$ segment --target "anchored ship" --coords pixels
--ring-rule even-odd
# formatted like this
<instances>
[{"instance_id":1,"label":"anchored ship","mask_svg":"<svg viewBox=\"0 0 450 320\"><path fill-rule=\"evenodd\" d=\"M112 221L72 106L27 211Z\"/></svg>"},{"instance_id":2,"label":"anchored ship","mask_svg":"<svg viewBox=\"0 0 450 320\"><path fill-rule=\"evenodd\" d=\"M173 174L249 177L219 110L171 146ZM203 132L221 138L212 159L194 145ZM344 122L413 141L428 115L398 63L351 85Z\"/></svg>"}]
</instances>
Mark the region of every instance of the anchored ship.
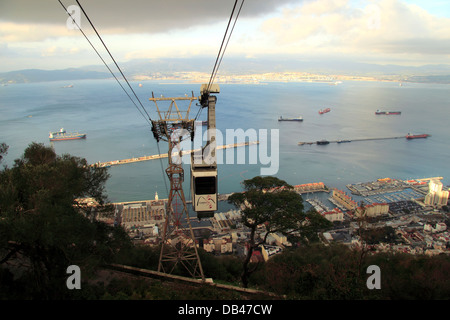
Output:
<instances>
[{"instance_id":1,"label":"anchored ship","mask_svg":"<svg viewBox=\"0 0 450 320\"><path fill-rule=\"evenodd\" d=\"M430 135L426 134L413 134L409 133L406 135L406 139L411 139L426 138Z\"/></svg>"},{"instance_id":2,"label":"anchored ship","mask_svg":"<svg viewBox=\"0 0 450 320\"><path fill-rule=\"evenodd\" d=\"M327 108L319 110L319 114L322 114L330 112L332 110L330 108Z\"/></svg>"},{"instance_id":3,"label":"anchored ship","mask_svg":"<svg viewBox=\"0 0 450 320\"><path fill-rule=\"evenodd\" d=\"M279 121L303 121L303 118L302 117L290 118L283 118L281 115L278 120Z\"/></svg>"},{"instance_id":4,"label":"anchored ship","mask_svg":"<svg viewBox=\"0 0 450 320\"><path fill-rule=\"evenodd\" d=\"M378 110L374 113L377 115L400 115L401 113L401 111L386 111Z\"/></svg>"},{"instance_id":5,"label":"anchored ship","mask_svg":"<svg viewBox=\"0 0 450 320\"><path fill-rule=\"evenodd\" d=\"M329 141L325 140L321 140L316 142L318 146L319 145L326 145L330 143Z\"/></svg>"},{"instance_id":6,"label":"anchored ship","mask_svg":"<svg viewBox=\"0 0 450 320\"><path fill-rule=\"evenodd\" d=\"M86 138L86 134L74 133L67 133L65 129L63 128L62 128L57 132L51 132L49 133L49 137L50 141L58 141L71 140L82 139Z\"/></svg>"}]
</instances>

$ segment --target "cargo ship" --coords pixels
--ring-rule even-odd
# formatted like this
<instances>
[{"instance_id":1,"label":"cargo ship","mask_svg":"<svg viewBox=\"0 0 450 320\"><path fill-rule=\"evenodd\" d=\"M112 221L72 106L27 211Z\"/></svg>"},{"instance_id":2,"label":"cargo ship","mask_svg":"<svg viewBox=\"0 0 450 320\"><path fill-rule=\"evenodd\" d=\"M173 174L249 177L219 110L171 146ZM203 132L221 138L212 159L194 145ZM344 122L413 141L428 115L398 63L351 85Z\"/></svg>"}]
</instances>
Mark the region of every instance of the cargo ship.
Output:
<instances>
[{"instance_id":1,"label":"cargo ship","mask_svg":"<svg viewBox=\"0 0 450 320\"><path fill-rule=\"evenodd\" d=\"M322 114L330 112L332 110L330 108L327 108L319 110L319 114Z\"/></svg>"},{"instance_id":2,"label":"cargo ship","mask_svg":"<svg viewBox=\"0 0 450 320\"><path fill-rule=\"evenodd\" d=\"M303 118L302 117L290 118L283 118L281 115L278 120L279 121L303 121Z\"/></svg>"},{"instance_id":3,"label":"cargo ship","mask_svg":"<svg viewBox=\"0 0 450 320\"><path fill-rule=\"evenodd\" d=\"M375 114L378 115L400 115L401 113L401 111L388 111L376 110Z\"/></svg>"},{"instance_id":4,"label":"cargo ship","mask_svg":"<svg viewBox=\"0 0 450 320\"><path fill-rule=\"evenodd\" d=\"M426 134L412 134L408 133L406 136L406 139L411 139L426 138L430 135Z\"/></svg>"},{"instance_id":5,"label":"cargo ship","mask_svg":"<svg viewBox=\"0 0 450 320\"><path fill-rule=\"evenodd\" d=\"M49 133L49 137L50 141L58 141L73 140L82 139L86 138L86 134L74 133L67 133L65 129L61 128L60 131L56 132L51 132Z\"/></svg>"},{"instance_id":6,"label":"cargo ship","mask_svg":"<svg viewBox=\"0 0 450 320\"><path fill-rule=\"evenodd\" d=\"M325 140L321 140L316 142L318 146L319 145L326 145L330 143L329 141Z\"/></svg>"}]
</instances>

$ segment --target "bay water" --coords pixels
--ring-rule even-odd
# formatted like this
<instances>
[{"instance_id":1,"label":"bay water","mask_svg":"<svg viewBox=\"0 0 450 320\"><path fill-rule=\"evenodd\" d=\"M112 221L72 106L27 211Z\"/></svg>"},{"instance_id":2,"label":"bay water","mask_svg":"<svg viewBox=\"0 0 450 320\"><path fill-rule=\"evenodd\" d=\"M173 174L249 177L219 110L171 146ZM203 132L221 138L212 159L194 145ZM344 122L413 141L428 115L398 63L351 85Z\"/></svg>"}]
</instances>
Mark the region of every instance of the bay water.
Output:
<instances>
[{"instance_id":1,"label":"bay water","mask_svg":"<svg viewBox=\"0 0 450 320\"><path fill-rule=\"evenodd\" d=\"M399 179L442 177L444 185L450 184L450 111L450 89L448 85L387 82L345 81L341 84L293 82L271 82L263 84L220 84L221 92L217 96L216 112L217 128L225 134L226 129L255 130L258 134L266 129L269 142L273 134L278 133L278 155L270 153L275 150L269 143L267 155L278 162L275 176L294 185L321 181L330 188L338 188L348 192L345 185L388 177ZM109 161L158 154L158 146L148 121L131 102L115 80L81 80L72 82L50 82L15 84L0 87L0 141L10 146L3 164L10 167L32 141L52 145L58 154L66 153L85 158L90 163ZM160 198L167 198L168 179L164 171L167 166L167 158L110 167L109 172L111 176L107 183L107 192L111 202L120 202L153 199L156 191ZM250 153L261 152L260 146L245 147L247 158L244 164L232 163L225 151L218 151L218 158L222 160L218 168L219 193L242 191L241 182L261 174L261 169L270 166L259 159L256 164L250 162ZM149 99L154 91L155 96L175 97L193 94L199 96L200 83L129 82L152 119L158 119L155 106ZM425 139L401 139L357 141L324 145L298 145L298 142L313 142L324 139L330 140L395 137L410 133L419 134L426 133L432 135ZM49 143L49 131L58 131L61 127L70 132L87 133L87 139ZM185 164L185 197L190 200L189 185L189 165ZM303 122L278 122L279 117L303 117ZM377 109L392 111L402 111L401 115L374 115ZM161 141L159 145L161 153L167 153L167 142ZM190 115L195 116L200 107L193 103ZM332 108L329 113L321 115L317 111L327 107ZM206 109L199 114L199 120L206 120ZM226 145L235 141L223 141Z\"/></svg>"}]
</instances>

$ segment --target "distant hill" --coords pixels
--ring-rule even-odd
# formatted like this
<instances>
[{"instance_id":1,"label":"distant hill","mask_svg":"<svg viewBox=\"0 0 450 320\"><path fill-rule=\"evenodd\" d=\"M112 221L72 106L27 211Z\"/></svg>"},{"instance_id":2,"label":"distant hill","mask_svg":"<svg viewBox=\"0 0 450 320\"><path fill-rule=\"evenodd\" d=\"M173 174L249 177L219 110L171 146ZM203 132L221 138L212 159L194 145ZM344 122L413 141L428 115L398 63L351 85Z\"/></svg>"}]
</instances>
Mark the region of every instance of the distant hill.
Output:
<instances>
[{"instance_id":1,"label":"distant hill","mask_svg":"<svg viewBox=\"0 0 450 320\"><path fill-rule=\"evenodd\" d=\"M450 65L444 65L404 66L389 64L385 65L365 63L361 63L348 60L305 60L288 58L267 58L249 59L238 57L225 57L222 62L219 69L219 73L230 74L251 74L275 72L306 72L315 74L369 76L409 76L450 75ZM204 57L202 58L183 58L138 59L120 64L126 75L142 75L146 73L151 73L160 72L164 73L177 72L211 72L214 65L214 58L210 57Z\"/></svg>"},{"instance_id":2,"label":"distant hill","mask_svg":"<svg viewBox=\"0 0 450 320\"><path fill-rule=\"evenodd\" d=\"M68 68L70 69L56 70L50 70L28 69L8 72L4 73L0 73L0 83L22 83L39 82L52 81L69 80L92 79L103 79L111 77L111 73L105 72L83 70L79 68Z\"/></svg>"},{"instance_id":3,"label":"distant hill","mask_svg":"<svg viewBox=\"0 0 450 320\"><path fill-rule=\"evenodd\" d=\"M219 74L228 75L243 75L276 72L306 72L314 74L331 75L362 76L374 77L380 79L393 79L408 82L443 83L450 84L450 65L401 66L397 65L383 65L357 62L346 60L303 60L290 57L248 59L240 57L225 57L219 69ZM214 65L215 57L198 57L194 58L169 58L147 59L137 59L119 63L122 70L129 80L136 76L148 76L159 74L169 76L176 72L198 72L211 73ZM83 67L58 70L49 70L29 69L0 73L0 83L20 83L50 81L92 79L102 79L111 78L112 76L104 65L93 65ZM120 78L120 74L115 67L111 65L111 70Z\"/></svg>"},{"instance_id":4,"label":"distant hill","mask_svg":"<svg viewBox=\"0 0 450 320\"><path fill-rule=\"evenodd\" d=\"M409 82L426 83L435 83L446 84L450 84L450 75L431 75L427 76L413 76L406 79L405 82Z\"/></svg>"}]
</instances>

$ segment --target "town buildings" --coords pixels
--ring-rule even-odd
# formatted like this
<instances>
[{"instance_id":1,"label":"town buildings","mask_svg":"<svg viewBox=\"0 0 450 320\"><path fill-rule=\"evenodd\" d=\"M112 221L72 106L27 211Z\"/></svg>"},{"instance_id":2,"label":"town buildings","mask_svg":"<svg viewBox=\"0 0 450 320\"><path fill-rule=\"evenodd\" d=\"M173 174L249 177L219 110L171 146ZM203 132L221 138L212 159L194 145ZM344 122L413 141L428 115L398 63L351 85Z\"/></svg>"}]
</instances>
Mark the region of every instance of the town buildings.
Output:
<instances>
[{"instance_id":1,"label":"town buildings","mask_svg":"<svg viewBox=\"0 0 450 320\"><path fill-rule=\"evenodd\" d=\"M335 189L330 190L322 183L314 183L294 186L294 191L302 194L314 192L321 194L337 207L331 208L321 204L321 199L306 199L317 212L333 223L335 227L319 235L319 237L325 245L338 242L352 247L360 246L363 240L359 238L357 218L364 217L368 219L366 226L373 229L393 228L396 238L395 243L381 243L371 246L373 251L407 252L413 254L435 254L450 253L450 235L445 221L449 221L448 213L444 211L449 195L439 180L431 180L427 182L428 192L420 192L425 186L422 181L418 190L416 182L408 181L404 184L416 189L415 200L408 195L394 195L386 193L386 198L393 200L388 202L378 201L367 201L362 208L352 197L341 190ZM213 217L199 221L191 218L197 245L212 254L223 254L246 255L250 232L242 222L240 210L235 209L224 212L216 212ZM125 227L136 240L149 245L158 245L161 240L160 233L162 229L166 212L166 200L159 200L157 194L154 200L120 203L114 204L116 222ZM267 235L265 244L256 250L252 261L264 261L293 245L286 236L280 233L272 233ZM392 190L401 186L403 182L398 180L379 181L374 182L378 193L372 196L381 201L379 189ZM257 231L256 238L261 239L266 236L266 228L262 225ZM369 183L360 186L373 186Z\"/></svg>"}]
</instances>

